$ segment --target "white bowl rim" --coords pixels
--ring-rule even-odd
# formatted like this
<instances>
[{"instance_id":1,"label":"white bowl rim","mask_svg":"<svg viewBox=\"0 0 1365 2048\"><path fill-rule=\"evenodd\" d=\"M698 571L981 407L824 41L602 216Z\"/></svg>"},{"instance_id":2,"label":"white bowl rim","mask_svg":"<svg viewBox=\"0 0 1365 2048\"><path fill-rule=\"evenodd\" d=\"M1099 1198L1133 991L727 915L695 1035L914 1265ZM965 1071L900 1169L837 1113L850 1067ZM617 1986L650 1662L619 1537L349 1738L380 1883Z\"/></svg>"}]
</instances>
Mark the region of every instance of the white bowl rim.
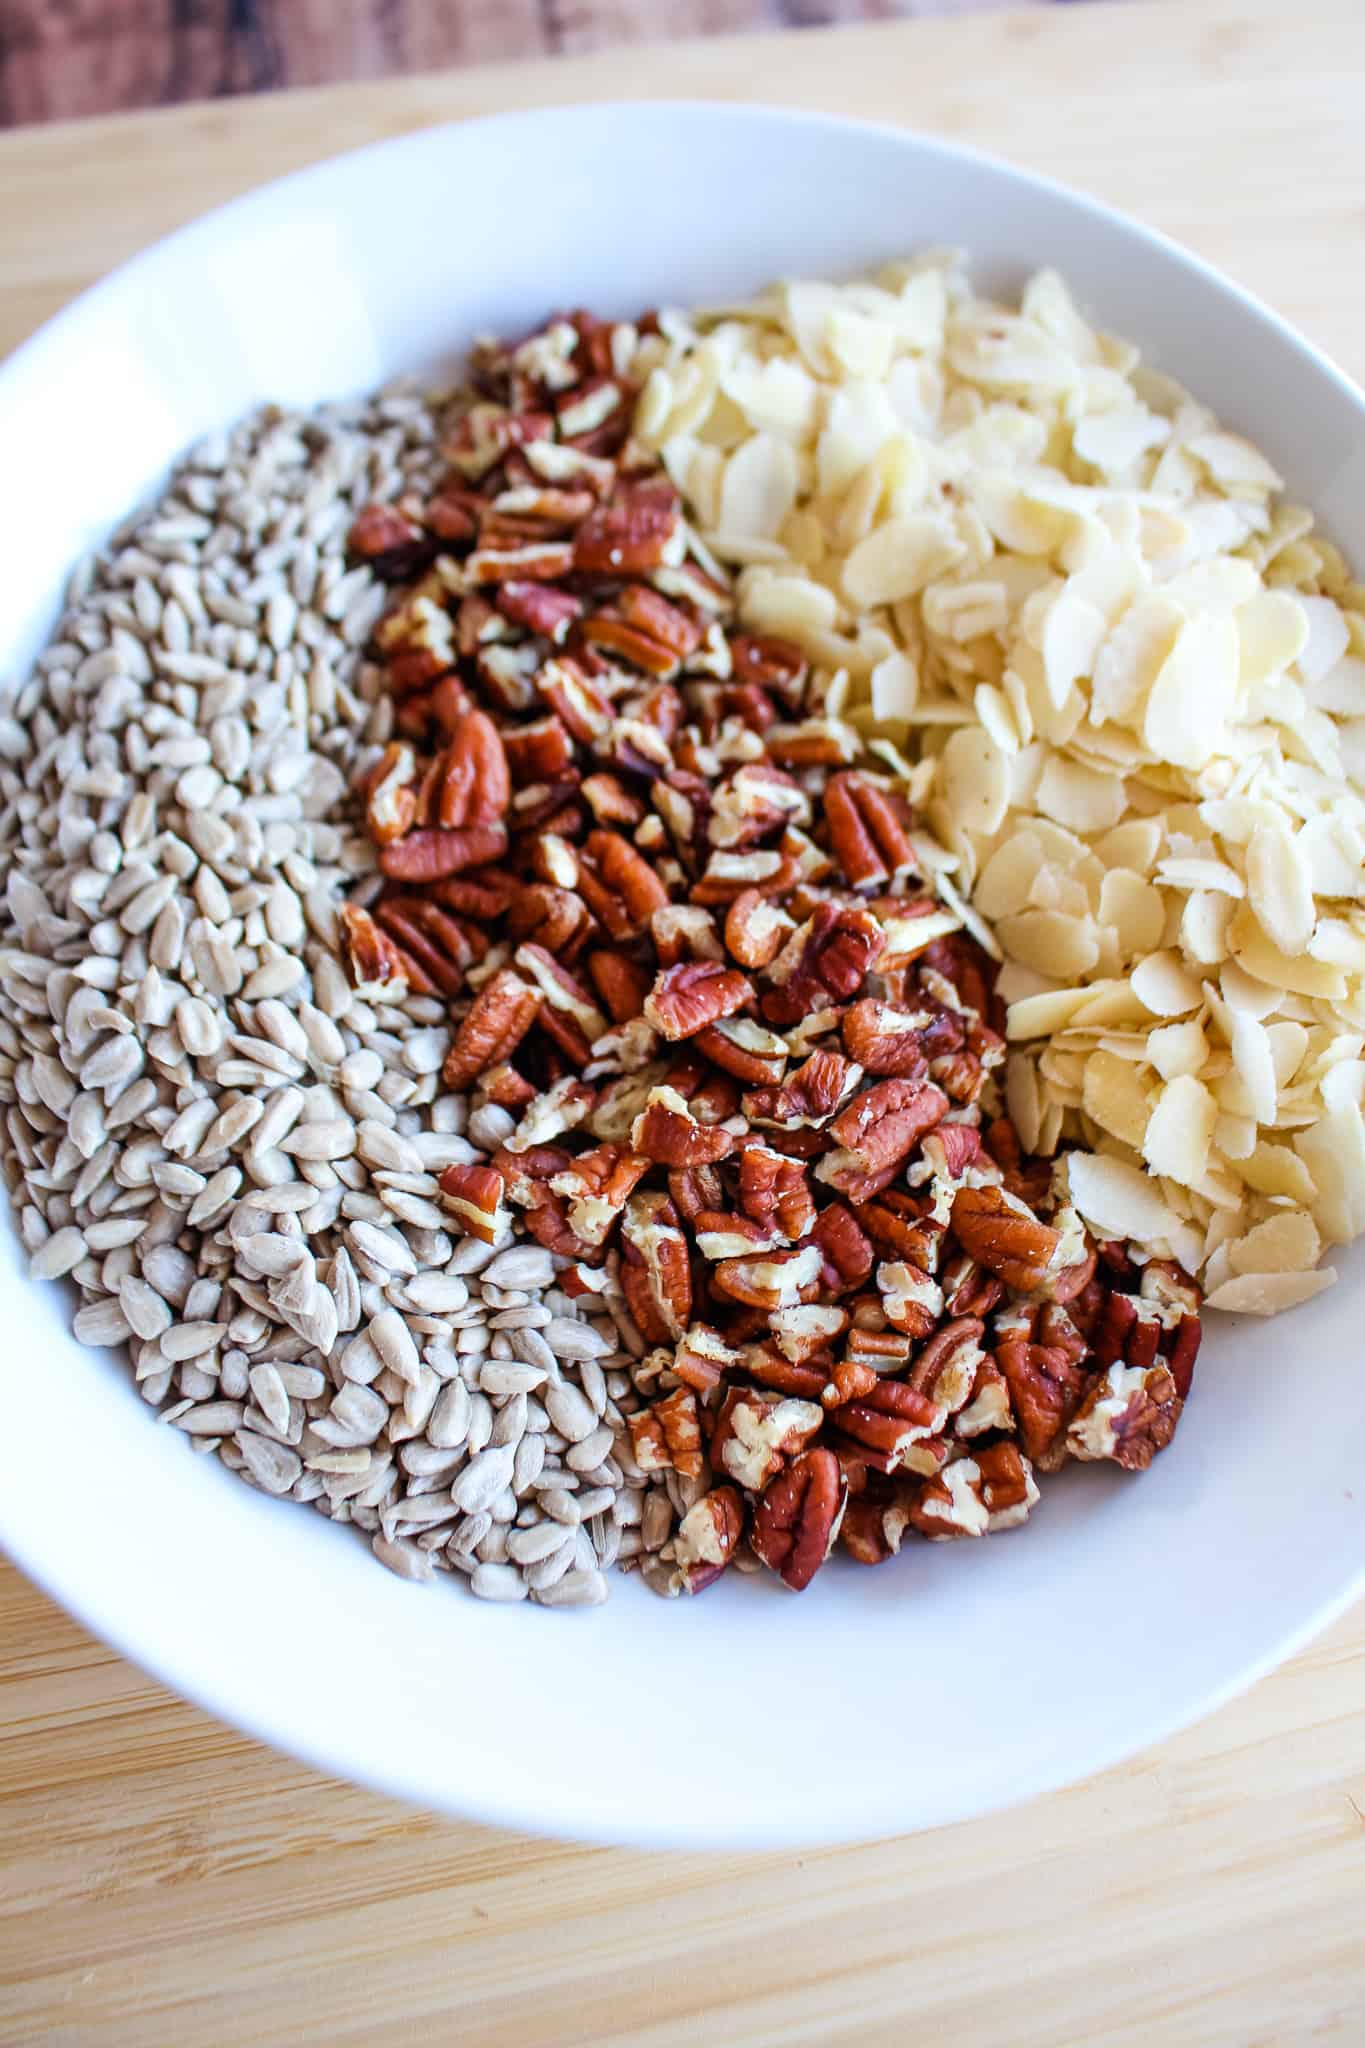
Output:
<instances>
[{"instance_id":1,"label":"white bowl rim","mask_svg":"<svg viewBox=\"0 0 1365 2048\"><path fill-rule=\"evenodd\" d=\"M942 158L946 166L965 162L1055 200L1110 230L1151 247L1233 303L1243 318L1262 326L1312 364L1365 419L1365 394L1329 356L1261 299L1167 234L1087 193L967 143L905 125L738 99L660 98L573 101L429 123L321 159L251 187L158 237L73 297L0 361L0 394L47 346L174 251L191 246L339 169L423 148L442 134L575 123L651 111L671 117L877 136ZM148 1674L213 1717L314 1768L430 1811L434 1793L421 1768L397 1756L384 1762L289 1712L272 1720L243 1696L230 1669L216 1669L211 1683L191 1669L170 1632L155 1620L110 1622L77 1574L49 1568L39 1528L16 1524L0 1489L0 1542L29 1579L89 1630ZM867 1810L809 1825L795 1811L760 1830L733 1831L707 1817L644 1830L603 1818L589 1785L549 1794L540 1782L532 1800L501 1792L490 1798L471 1779L455 1802L442 1797L438 1811L482 1825L586 1842L684 1849L758 1850L872 1840L898 1830L894 1800L878 1816ZM1222 1681L1125 1727L1117 1739L1098 1734L1085 1754L1082 1776L1098 1774L1203 1719L1294 1655L1365 1595L1365 1558L1344 1561L1338 1586ZM982 1807L965 1796L944 1801L924 1818L898 1822L917 1831L990 1815L1077 1782L1077 1771L1062 1764L1022 1775L1013 1792Z\"/></svg>"}]
</instances>

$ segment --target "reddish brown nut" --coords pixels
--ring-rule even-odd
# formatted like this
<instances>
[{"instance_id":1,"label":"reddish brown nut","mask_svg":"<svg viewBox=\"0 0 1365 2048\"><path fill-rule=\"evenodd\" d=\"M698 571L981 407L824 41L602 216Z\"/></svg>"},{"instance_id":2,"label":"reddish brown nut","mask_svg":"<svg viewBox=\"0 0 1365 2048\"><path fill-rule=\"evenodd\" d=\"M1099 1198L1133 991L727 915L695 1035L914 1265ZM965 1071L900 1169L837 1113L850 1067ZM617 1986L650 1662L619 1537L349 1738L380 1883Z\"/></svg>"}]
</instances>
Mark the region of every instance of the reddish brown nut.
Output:
<instances>
[{"instance_id":1,"label":"reddish brown nut","mask_svg":"<svg viewBox=\"0 0 1365 2048\"><path fill-rule=\"evenodd\" d=\"M583 601L572 593L534 582L520 582L515 580L503 582L497 597L497 609L507 619L557 646L563 643L571 626L582 615Z\"/></svg>"},{"instance_id":2,"label":"reddish brown nut","mask_svg":"<svg viewBox=\"0 0 1365 2048\"><path fill-rule=\"evenodd\" d=\"M435 823L444 828L494 825L505 815L510 798L510 776L502 739L491 718L482 710L472 709L458 718L439 763L439 792L435 808Z\"/></svg>"},{"instance_id":3,"label":"reddish brown nut","mask_svg":"<svg viewBox=\"0 0 1365 2048\"><path fill-rule=\"evenodd\" d=\"M501 859L507 848L507 833L501 825L486 824L460 829L425 828L412 831L404 838L380 849L379 868L393 880L416 883L429 882Z\"/></svg>"},{"instance_id":4,"label":"reddish brown nut","mask_svg":"<svg viewBox=\"0 0 1365 2048\"><path fill-rule=\"evenodd\" d=\"M687 1247L676 1213L665 1194L636 1193L627 1203L621 1225L624 1257L621 1272L622 1287L632 1315L647 1344L676 1344L686 1329L691 1314L692 1286Z\"/></svg>"},{"instance_id":5,"label":"reddish brown nut","mask_svg":"<svg viewBox=\"0 0 1365 2048\"><path fill-rule=\"evenodd\" d=\"M871 1272L874 1258L873 1247L849 1208L843 1202L832 1202L821 1211L811 1232L811 1240L819 1246L823 1262L822 1278L826 1289L837 1297L861 1287Z\"/></svg>"},{"instance_id":6,"label":"reddish brown nut","mask_svg":"<svg viewBox=\"0 0 1365 2048\"><path fill-rule=\"evenodd\" d=\"M815 1208L803 1162L788 1158L769 1147L746 1141L739 1152L737 1198L741 1213L764 1230L775 1231L790 1242L805 1237L815 1223Z\"/></svg>"},{"instance_id":7,"label":"reddish brown nut","mask_svg":"<svg viewBox=\"0 0 1365 2048\"><path fill-rule=\"evenodd\" d=\"M647 1105L634 1122L631 1133L632 1149L651 1161L671 1167L686 1168L713 1164L730 1153L735 1142L729 1131L697 1122L684 1098L674 1089L666 1086L652 1089Z\"/></svg>"},{"instance_id":8,"label":"reddish brown nut","mask_svg":"<svg viewBox=\"0 0 1365 2048\"><path fill-rule=\"evenodd\" d=\"M450 917L440 906L419 897L400 897L381 900L374 913L375 922L396 942L408 962L416 961L432 985L447 997L457 996L463 986L466 968L487 950L487 942L480 929Z\"/></svg>"},{"instance_id":9,"label":"reddish brown nut","mask_svg":"<svg viewBox=\"0 0 1365 2048\"><path fill-rule=\"evenodd\" d=\"M864 774L850 772L831 776L825 791L825 815L832 848L847 881L855 888L878 886L916 869L915 854L907 833L908 815L892 792L880 787Z\"/></svg>"},{"instance_id":10,"label":"reddish brown nut","mask_svg":"<svg viewBox=\"0 0 1365 2048\"><path fill-rule=\"evenodd\" d=\"M961 1187L954 1196L950 1227L965 1251L981 1265L998 1275L1005 1285L1023 1294L1041 1291L1061 1242L1060 1233L1043 1223L1000 1186Z\"/></svg>"},{"instance_id":11,"label":"reddish brown nut","mask_svg":"<svg viewBox=\"0 0 1365 2048\"><path fill-rule=\"evenodd\" d=\"M372 841L382 846L401 838L412 828L417 816L418 798L413 786L417 770L416 756L405 742L390 742L385 748L378 764L366 779L366 826Z\"/></svg>"},{"instance_id":12,"label":"reddish brown nut","mask_svg":"<svg viewBox=\"0 0 1365 2048\"><path fill-rule=\"evenodd\" d=\"M794 643L775 636L737 635L732 639L731 648L734 675L741 686L756 687L776 693L791 710L799 709L809 669L808 663L801 649Z\"/></svg>"},{"instance_id":13,"label":"reddish brown nut","mask_svg":"<svg viewBox=\"0 0 1365 2048\"><path fill-rule=\"evenodd\" d=\"M672 1370L683 1384L705 1399L710 1398L725 1373L737 1369L741 1363L740 1352L728 1344L716 1330L707 1324L697 1323L692 1325L678 1341L673 1355Z\"/></svg>"},{"instance_id":14,"label":"reddish brown nut","mask_svg":"<svg viewBox=\"0 0 1365 2048\"><path fill-rule=\"evenodd\" d=\"M791 1456L803 1449L824 1423L824 1410L817 1404L758 1388L731 1388L718 1411L710 1445L710 1457L713 1470L751 1492L761 1492Z\"/></svg>"},{"instance_id":15,"label":"reddish brown nut","mask_svg":"<svg viewBox=\"0 0 1365 2048\"><path fill-rule=\"evenodd\" d=\"M744 1095L744 1111L751 1121L787 1130L805 1126L818 1127L825 1125L858 1077L858 1070L833 1049L821 1048L810 1055L780 1086L756 1089Z\"/></svg>"},{"instance_id":16,"label":"reddish brown nut","mask_svg":"<svg viewBox=\"0 0 1365 2048\"><path fill-rule=\"evenodd\" d=\"M672 1567L667 1589L672 1594L696 1594L712 1584L726 1568L739 1544L743 1528L743 1504L734 1488L727 1485L714 1488L686 1512L671 1543L665 1546L662 1556Z\"/></svg>"},{"instance_id":17,"label":"reddish brown nut","mask_svg":"<svg viewBox=\"0 0 1365 2048\"><path fill-rule=\"evenodd\" d=\"M1040 1497L1028 1462L1013 1444L1000 1443L949 1463L937 1477L925 1481L910 1509L909 1520L920 1533L933 1540L990 1534L1020 1524Z\"/></svg>"},{"instance_id":18,"label":"reddish brown nut","mask_svg":"<svg viewBox=\"0 0 1365 2048\"><path fill-rule=\"evenodd\" d=\"M790 1362L801 1363L827 1353L849 1326L848 1310L842 1305L813 1303L790 1307L774 1312L769 1319L770 1339Z\"/></svg>"},{"instance_id":19,"label":"reddish brown nut","mask_svg":"<svg viewBox=\"0 0 1365 2048\"><path fill-rule=\"evenodd\" d=\"M740 965L752 969L764 969L772 962L795 929L791 919L756 887L747 887L734 897L727 910L724 929L725 943Z\"/></svg>"},{"instance_id":20,"label":"reddish brown nut","mask_svg":"<svg viewBox=\"0 0 1365 2048\"><path fill-rule=\"evenodd\" d=\"M585 962L589 978L614 1023L625 1023L640 1015L652 980L648 971L628 956L598 949L588 954Z\"/></svg>"},{"instance_id":21,"label":"reddish brown nut","mask_svg":"<svg viewBox=\"0 0 1365 2048\"><path fill-rule=\"evenodd\" d=\"M532 1026L542 1006L543 996L511 969L501 969L486 982L459 1025L442 1070L443 1082L452 1090L467 1088L486 1070L506 1062Z\"/></svg>"},{"instance_id":22,"label":"reddish brown nut","mask_svg":"<svg viewBox=\"0 0 1365 2048\"><path fill-rule=\"evenodd\" d=\"M676 1041L694 1036L697 1032L738 1011L752 999L753 991L748 978L734 970L704 962L688 961L666 969L658 977L644 1005L644 1014L663 1038Z\"/></svg>"},{"instance_id":23,"label":"reddish brown nut","mask_svg":"<svg viewBox=\"0 0 1365 2048\"><path fill-rule=\"evenodd\" d=\"M859 1220L880 1253L887 1258L903 1260L930 1275L938 1270L947 1227L933 1215L931 1198L888 1188L873 1200L859 1204Z\"/></svg>"},{"instance_id":24,"label":"reddish brown nut","mask_svg":"<svg viewBox=\"0 0 1365 2048\"><path fill-rule=\"evenodd\" d=\"M942 1433L947 1413L939 1402L898 1381L883 1380L865 1396L836 1410L835 1420L845 1435L870 1451L881 1453L889 1462L887 1469L920 1469L916 1455L920 1446ZM927 1469L935 1470L937 1461L933 1460Z\"/></svg>"},{"instance_id":25,"label":"reddish brown nut","mask_svg":"<svg viewBox=\"0 0 1365 2048\"><path fill-rule=\"evenodd\" d=\"M668 904L668 892L649 862L619 833L597 829L588 834L580 860L578 887L589 908L612 938L622 943L636 936L649 921L653 913Z\"/></svg>"},{"instance_id":26,"label":"reddish brown nut","mask_svg":"<svg viewBox=\"0 0 1365 2048\"><path fill-rule=\"evenodd\" d=\"M393 505L371 504L362 509L353 522L348 535L348 546L351 554L366 562L384 581L396 581L420 572L434 552L423 528Z\"/></svg>"},{"instance_id":27,"label":"reddish brown nut","mask_svg":"<svg viewBox=\"0 0 1365 2048\"><path fill-rule=\"evenodd\" d=\"M339 920L341 947L353 982L358 986L403 981L417 993L433 994L433 985L417 963L408 959L390 937L375 922L370 913L356 905L347 904L340 907Z\"/></svg>"},{"instance_id":28,"label":"reddish brown nut","mask_svg":"<svg viewBox=\"0 0 1365 2048\"><path fill-rule=\"evenodd\" d=\"M805 1450L769 1484L755 1511L750 1541L755 1554L794 1591L804 1590L829 1554L837 1537L847 1497L847 1485L835 1455L827 1449Z\"/></svg>"},{"instance_id":29,"label":"reddish brown nut","mask_svg":"<svg viewBox=\"0 0 1365 2048\"><path fill-rule=\"evenodd\" d=\"M1090 1376L1079 1362L1060 1346L1037 1344L1025 1332L1011 1327L998 1341L994 1357L1007 1385L1023 1449L1030 1459L1043 1470L1055 1470L1065 1458L1064 1435L1086 1392Z\"/></svg>"},{"instance_id":30,"label":"reddish brown nut","mask_svg":"<svg viewBox=\"0 0 1365 2048\"><path fill-rule=\"evenodd\" d=\"M717 1262L711 1276L712 1289L731 1300L764 1310L779 1309L814 1299L819 1291L823 1259L818 1246L809 1245L799 1248L770 1250L754 1256L727 1258Z\"/></svg>"},{"instance_id":31,"label":"reddish brown nut","mask_svg":"<svg viewBox=\"0 0 1365 2048\"><path fill-rule=\"evenodd\" d=\"M786 1066L787 1050L785 1040L748 1017L734 1017L721 1020L697 1034L693 1042L697 1050L735 1079L751 1083L779 1083Z\"/></svg>"},{"instance_id":32,"label":"reddish brown nut","mask_svg":"<svg viewBox=\"0 0 1365 2048\"><path fill-rule=\"evenodd\" d=\"M504 1176L494 1168L477 1165L450 1165L439 1174L439 1185L444 1202L465 1232L488 1243L494 1243L505 1230L510 1219L502 1206Z\"/></svg>"},{"instance_id":33,"label":"reddish brown nut","mask_svg":"<svg viewBox=\"0 0 1365 2048\"><path fill-rule=\"evenodd\" d=\"M1174 1377L1163 1360L1145 1367L1116 1362L1108 1366L1091 1385L1066 1432L1066 1449L1082 1460L1111 1460L1127 1471L1145 1471L1155 1455L1171 1442L1184 1406Z\"/></svg>"},{"instance_id":34,"label":"reddish brown nut","mask_svg":"<svg viewBox=\"0 0 1365 2048\"><path fill-rule=\"evenodd\" d=\"M855 995L885 946L884 934L878 921L868 910L843 908L822 901L790 939L768 969L772 985L764 994L762 1008L766 1020L783 1029L832 1001L845 1001Z\"/></svg>"},{"instance_id":35,"label":"reddish brown nut","mask_svg":"<svg viewBox=\"0 0 1365 2048\"><path fill-rule=\"evenodd\" d=\"M582 573L613 576L637 576L680 556L683 533L681 506L677 493L669 483L654 481L620 488L613 498L590 514L578 531L574 546L574 567Z\"/></svg>"},{"instance_id":36,"label":"reddish brown nut","mask_svg":"<svg viewBox=\"0 0 1365 2048\"><path fill-rule=\"evenodd\" d=\"M907 1383L934 1403L949 1417L959 1416L977 1389L986 1360L980 1344L986 1327L978 1317L962 1317L947 1322L924 1343L915 1358Z\"/></svg>"},{"instance_id":37,"label":"reddish brown nut","mask_svg":"<svg viewBox=\"0 0 1365 2048\"><path fill-rule=\"evenodd\" d=\"M870 1486L848 1502L840 1532L841 1545L857 1562L867 1565L881 1564L898 1553L911 1520L910 1509L919 1489L906 1482L877 1481L875 1488Z\"/></svg>"},{"instance_id":38,"label":"reddish brown nut","mask_svg":"<svg viewBox=\"0 0 1365 2048\"><path fill-rule=\"evenodd\" d=\"M884 1315L891 1327L915 1340L927 1338L941 1320L944 1307L943 1290L932 1276L907 1260L884 1260L878 1265L876 1278Z\"/></svg>"},{"instance_id":39,"label":"reddish brown nut","mask_svg":"<svg viewBox=\"0 0 1365 2048\"><path fill-rule=\"evenodd\" d=\"M918 1009L898 1009L895 1005L866 997L851 1005L841 1020L842 1039L849 1057L871 1074L923 1080L929 1066L921 1041L925 1028L932 1020L931 1013Z\"/></svg>"},{"instance_id":40,"label":"reddish brown nut","mask_svg":"<svg viewBox=\"0 0 1365 2048\"><path fill-rule=\"evenodd\" d=\"M917 1083L907 1079L887 1079L860 1094L829 1126L829 1134L839 1147L819 1163L816 1176L857 1202L884 1189L901 1165L948 1110L947 1098L931 1083Z\"/></svg>"},{"instance_id":41,"label":"reddish brown nut","mask_svg":"<svg viewBox=\"0 0 1365 2048\"><path fill-rule=\"evenodd\" d=\"M695 1394L686 1387L682 1387L626 1419L636 1464L645 1472L676 1470L683 1478L695 1478L701 1475L704 1463L698 1406Z\"/></svg>"}]
</instances>

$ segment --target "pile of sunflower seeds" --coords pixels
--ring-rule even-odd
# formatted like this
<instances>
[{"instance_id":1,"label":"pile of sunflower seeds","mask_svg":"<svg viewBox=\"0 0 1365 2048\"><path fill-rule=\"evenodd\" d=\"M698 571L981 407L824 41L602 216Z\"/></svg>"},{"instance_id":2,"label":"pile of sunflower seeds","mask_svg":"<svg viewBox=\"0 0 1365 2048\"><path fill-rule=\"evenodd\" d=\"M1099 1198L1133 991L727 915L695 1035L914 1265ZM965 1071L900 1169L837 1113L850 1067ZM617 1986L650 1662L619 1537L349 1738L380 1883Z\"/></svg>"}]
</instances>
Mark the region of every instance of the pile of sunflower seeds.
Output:
<instances>
[{"instance_id":1,"label":"pile of sunflower seeds","mask_svg":"<svg viewBox=\"0 0 1365 2048\"><path fill-rule=\"evenodd\" d=\"M379 1559L406 1579L455 1570L484 1598L588 1606L607 1597L603 1568L643 1553L644 1480L617 1445L638 1338L617 1301L586 1317L554 1286L554 1260L529 1241L496 1249L451 1235L435 1175L496 1147L512 1126L505 1111L441 1091L449 1029L444 1004L416 996L388 1005L353 992L334 953L335 910L373 861L348 797L355 769L388 734L392 706L361 652L385 599L368 570L346 568L346 532L360 505L428 484L435 464L433 410L415 393L396 388L365 404L294 417L269 408L192 451L160 500L78 571L55 639L0 719L0 1076L4 1168L35 1275L73 1280L82 1296L74 1331L88 1345L127 1347L139 1392L165 1422L255 1486L365 1530Z\"/></svg>"}]
</instances>

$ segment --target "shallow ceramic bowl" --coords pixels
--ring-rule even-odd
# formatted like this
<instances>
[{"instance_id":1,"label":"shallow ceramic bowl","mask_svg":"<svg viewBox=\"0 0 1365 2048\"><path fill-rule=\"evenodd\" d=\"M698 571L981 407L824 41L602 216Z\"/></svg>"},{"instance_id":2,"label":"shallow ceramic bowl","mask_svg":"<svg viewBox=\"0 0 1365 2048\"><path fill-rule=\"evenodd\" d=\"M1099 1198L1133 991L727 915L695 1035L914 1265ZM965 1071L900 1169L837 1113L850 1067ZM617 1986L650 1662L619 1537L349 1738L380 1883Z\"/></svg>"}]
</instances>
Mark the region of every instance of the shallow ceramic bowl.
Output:
<instances>
[{"instance_id":1,"label":"shallow ceramic bowl","mask_svg":"<svg viewBox=\"0 0 1365 2048\"><path fill-rule=\"evenodd\" d=\"M482 1605L454 1586L406 1586L321 1519L253 1493L150 1420L120 1360L76 1346L60 1292L28 1283L12 1239L0 1250L0 1540L43 1587L126 1654L211 1711L325 1768L432 1807L531 1829L634 1842L755 1846L879 1835L974 1815L1097 1770L1206 1711L1290 1651L1353 1597L1365 1577L1365 1487L1357 1486L1365 1407L1351 1261L1346 1284L1271 1326L1212 1319L1191 1407L1175 1445L1140 1482L1089 1469L1052 1481L1025 1532L985 1544L917 1546L880 1571L833 1565L798 1599L766 1579L733 1578L695 1602L664 1603L622 1578L605 1609L579 1614ZM746 292L780 273L843 275L932 241L966 245L984 287L1011 290L1042 262L1060 267L1097 321L1126 335L1258 441L1358 561L1365 559L1365 404L1339 374L1269 313L1190 257L1102 207L970 153L889 130L737 107L649 105L543 112L431 131L365 150L265 188L161 243L76 302L0 371L0 448L24 495L0 582L0 672L19 672L52 623L66 567L150 488L184 444L267 397L307 403L451 360L478 330L521 330L566 304L612 313Z\"/></svg>"}]
</instances>

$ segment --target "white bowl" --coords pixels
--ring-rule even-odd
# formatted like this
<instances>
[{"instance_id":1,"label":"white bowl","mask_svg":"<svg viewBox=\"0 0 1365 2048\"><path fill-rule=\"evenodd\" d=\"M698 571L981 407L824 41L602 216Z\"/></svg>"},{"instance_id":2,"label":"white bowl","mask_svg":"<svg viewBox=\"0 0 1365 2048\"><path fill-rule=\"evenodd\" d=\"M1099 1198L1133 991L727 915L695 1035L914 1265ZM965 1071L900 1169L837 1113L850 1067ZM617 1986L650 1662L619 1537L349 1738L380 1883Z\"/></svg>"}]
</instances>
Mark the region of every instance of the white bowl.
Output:
<instances>
[{"instance_id":1,"label":"white bowl","mask_svg":"<svg viewBox=\"0 0 1365 2048\"><path fill-rule=\"evenodd\" d=\"M213 1712L323 1767L432 1807L541 1831L643 1843L761 1845L877 1836L973 1815L1097 1770L1207 1710L1298 1645L1358 1593L1365 1578L1365 1488L1357 1485L1365 1406L1351 1281L1273 1325L1212 1319L1188 1414L1175 1444L1140 1481L1087 1469L1051 1482L1025 1532L983 1545L918 1546L879 1571L833 1565L798 1599L766 1579L725 1582L697 1601L664 1604L623 1578L605 1609L578 1614L481 1605L452 1586L420 1591L393 1578L320 1518L254 1494L150 1420L121 1362L76 1346L59 1292L29 1284L13 1241L4 1247L0 1315L11 1334L0 1356L0 1541L42 1586L125 1653ZM1009 290L1042 262L1061 268L1088 309L1254 436L1357 560L1365 560L1365 405L1337 372L1277 319L1191 257L1101 207L966 151L889 130L734 106L648 105L551 111L435 130L368 149L269 186L161 243L75 303L0 371L0 442L22 511L3 538L0 669L18 671L51 624L65 568L151 486L186 442L266 397L310 402L452 357L479 329L519 330L562 305L626 315L652 304L742 293L781 273L844 275L932 240L968 246L983 284Z\"/></svg>"}]
</instances>

